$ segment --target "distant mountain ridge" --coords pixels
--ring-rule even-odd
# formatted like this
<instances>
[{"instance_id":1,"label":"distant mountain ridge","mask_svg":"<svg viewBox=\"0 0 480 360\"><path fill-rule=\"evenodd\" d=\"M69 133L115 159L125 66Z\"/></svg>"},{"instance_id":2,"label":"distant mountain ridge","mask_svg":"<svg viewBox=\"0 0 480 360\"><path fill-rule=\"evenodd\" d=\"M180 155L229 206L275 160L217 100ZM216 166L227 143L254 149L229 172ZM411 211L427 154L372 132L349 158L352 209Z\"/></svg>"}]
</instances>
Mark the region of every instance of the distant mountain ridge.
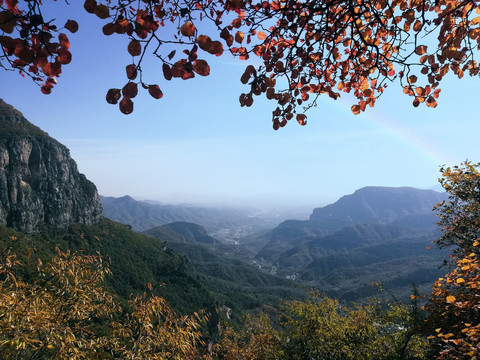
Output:
<instances>
[{"instance_id":1,"label":"distant mountain ridge","mask_svg":"<svg viewBox=\"0 0 480 360\"><path fill-rule=\"evenodd\" d=\"M432 190L424 190L408 187L380 187L370 186L356 190L353 194L343 196L333 204L320 208L314 209L309 221L319 224L331 221L335 223L342 223L344 226L362 223L376 223L387 224L406 216L431 213L434 205L439 202L445 199L446 195Z\"/></svg>"},{"instance_id":2,"label":"distant mountain ridge","mask_svg":"<svg viewBox=\"0 0 480 360\"><path fill-rule=\"evenodd\" d=\"M445 200L448 195L430 190L423 190L412 188L366 187L344 196L334 203L321 208L314 209L308 221L288 220L269 232L258 237L257 241L263 245L255 257L264 268L273 268L276 274L296 279L312 286L317 286L331 295L347 299L354 300L360 297L374 295L376 290L371 287L372 282L379 282L403 289L407 294L412 281L427 287L442 273L436 269L441 265L445 255L442 251L425 249L440 235L436 225L436 217L432 210L435 204ZM425 274L418 271L425 268ZM361 291L358 284L363 284Z\"/></svg>"},{"instance_id":3,"label":"distant mountain ridge","mask_svg":"<svg viewBox=\"0 0 480 360\"><path fill-rule=\"evenodd\" d=\"M252 210L246 209L239 209L223 207L205 207L190 205L168 205L147 201L138 201L127 195L122 197L112 197L100 196L105 216L111 219L132 226L133 231L144 231L150 228L175 222L186 222L198 224L204 227L208 233L214 233L228 229L229 233L227 235L234 238L249 233L266 229L270 229L281 222L273 218L264 218L252 215Z\"/></svg>"}]
</instances>

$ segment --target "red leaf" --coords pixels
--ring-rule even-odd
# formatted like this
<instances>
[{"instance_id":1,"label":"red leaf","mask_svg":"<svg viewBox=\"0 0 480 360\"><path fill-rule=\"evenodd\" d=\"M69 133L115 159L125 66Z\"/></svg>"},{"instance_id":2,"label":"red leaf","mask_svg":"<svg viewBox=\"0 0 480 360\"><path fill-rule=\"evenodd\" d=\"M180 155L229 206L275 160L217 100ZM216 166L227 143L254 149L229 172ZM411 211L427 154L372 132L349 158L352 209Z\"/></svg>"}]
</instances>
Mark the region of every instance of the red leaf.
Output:
<instances>
[{"instance_id":1,"label":"red leaf","mask_svg":"<svg viewBox=\"0 0 480 360\"><path fill-rule=\"evenodd\" d=\"M121 90L119 89L111 88L113 89L109 89L106 95L106 101L110 104L117 104L117 103L121 96Z\"/></svg>"},{"instance_id":2,"label":"red leaf","mask_svg":"<svg viewBox=\"0 0 480 360\"><path fill-rule=\"evenodd\" d=\"M68 20L65 25L64 27L72 33L74 33L78 31L79 27L78 23L74 20Z\"/></svg>"},{"instance_id":3,"label":"red leaf","mask_svg":"<svg viewBox=\"0 0 480 360\"><path fill-rule=\"evenodd\" d=\"M71 53L67 50L63 48L60 48L58 51L58 55L56 59L60 64L65 65L70 63L72 59L72 57Z\"/></svg>"},{"instance_id":4,"label":"red leaf","mask_svg":"<svg viewBox=\"0 0 480 360\"><path fill-rule=\"evenodd\" d=\"M219 56L223 54L223 45L218 41L213 41L210 46L209 50L207 50L209 53L214 55Z\"/></svg>"},{"instance_id":5,"label":"red leaf","mask_svg":"<svg viewBox=\"0 0 480 360\"><path fill-rule=\"evenodd\" d=\"M351 108L351 112L352 110L353 114L358 115L360 112L360 106L358 105L353 105Z\"/></svg>"},{"instance_id":6,"label":"red leaf","mask_svg":"<svg viewBox=\"0 0 480 360\"><path fill-rule=\"evenodd\" d=\"M127 115L133 112L133 103L131 99L127 97L125 97L120 101L119 106L121 112Z\"/></svg>"},{"instance_id":7,"label":"red leaf","mask_svg":"<svg viewBox=\"0 0 480 360\"><path fill-rule=\"evenodd\" d=\"M303 126L304 124L305 126L307 122L306 121L307 116L304 114L297 114L296 119L299 124Z\"/></svg>"},{"instance_id":8,"label":"red leaf","mask_svg":"<svg viewBox=\"0 0 480 360\"><path fill-rule=\"evenodd\" d=\"M148 87L148 91L151 96L156 99L159 99L163 97L163 94L158 85L149 85Z\"/></svg>"},{"instance_id":9,"label":"red leaf","mask_svg":"<svg viewBox=\"0 0 480 360\"><path fill-rule=\"evenodd\" d=\"M127 65L126 68L127 78L130 80L134 80L137 76L137 69L135 64L129 64L131 65Z\"/></svg>"},{"instance_id":10,"label":"red leaf","mask_svg":"<svg viewBox=\"0 0 480 360\"><path fill-rule=\"evenodd\" d=\"M172 73L171 69L168 64L164 63L162 67L163 73L166 80L171 80L172 78Z\"/></svg>"},{"instance_id":11,"label":"red leaf","mask_svg":"<svg viewBox=\"0 0 480 360\"><path fill-rule=\"evenodd\" d=\"M140 42L137 40L133 40L129 43L128 48L128 52L133 56L139 56L142 52L142 48Z\"/></svg>"},{"instance_id":12,"label":"red leaf","mask_svg":"<svg viewBox=\"0 0 480 360\"><path fill-rule=\"evenodd\" d=\"M95 8L94 13L101 19L105 19L109 17L110 15L109 9L106 5L102 4L100 4Z\"/></svg>"},{"instance_id":13,"label":"red leaf","mask_svg":"<svg viewBox=\"0 0 480 360\"><path fill-rule=\"evenodd\" d=\"M52 87L52 85L50 84L46 84L41 86L41 91L42 93L47 95L51 93Z\"/></svg>"},{"instance_id":14,"label":"red leaf","mask_svg":"<svg viewBox=\"0 0 480 360\"><path fill-rule=\"evenodd\" d=\"M13 13L10 11L3 11L1 12L0 13L0 30L4 31L5 33L9 33L9 34L13 33L17 20Z\"/></svg>"},{"instance_id":15,"label":"red leaf","mask_svg":"<svg viewBox=\"0 0 480 360\"><path fill-rule=\"evenodd\" d=\"M123 93L124 97L133 98L138 94L138 88L137 84L133 82L128 82L122 89L122 95Z\"/></svg>"},{"instance_id":16,"label":"red leaf","mask_svg":"<svg viewBox=\"0 0 480 360\"><path fill-rule=\"evenodd\" d=\"M58 37L59 41L61 47L65 48L67 51L70 47L70 43L68 38L65 33L60 33Z\"/></svg>"},{"instance_id":17,"label":"red leaf","mask_svg":"<svg viewBox=\"0 0 480 360\"><path fill-rule=\"evenodd\" d=\"M115 33L116 27L117 29L116 24L112 23L107 23L107 24L103 26L102 30L104 34L104 35L109 36Z\"/></svg>"},{"instance_id":18,"label":"red leaf","mask_svg":"<svg viewBox=\"0 0 480 360\"><path fill-rule=\"evenodd\" d=\"M202 76L208 76L210 73L210 68L208 64L205 60L195 60L193 63L193 70L198 74Z\"/></svg>"},{"instance_id":19,"label":"red leaf","mask_svg":"<svg viewBox=\"0 0 480 360\"><path fill-rule=\"evenodd\" d=\"M89 13L94 13L97 6L97 2L94 0L86 0L84 4L84 6L85 10Z\"/></svg>"}]
</instances>

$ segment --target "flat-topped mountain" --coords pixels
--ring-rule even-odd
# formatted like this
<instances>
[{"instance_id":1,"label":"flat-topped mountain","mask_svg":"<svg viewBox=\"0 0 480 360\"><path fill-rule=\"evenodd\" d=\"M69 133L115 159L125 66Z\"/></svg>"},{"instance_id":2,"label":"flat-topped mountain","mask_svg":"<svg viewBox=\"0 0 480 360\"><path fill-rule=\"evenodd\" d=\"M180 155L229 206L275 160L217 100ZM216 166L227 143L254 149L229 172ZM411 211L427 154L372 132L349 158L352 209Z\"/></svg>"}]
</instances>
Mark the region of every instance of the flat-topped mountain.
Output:
<instances>
[{"instance_id":1,"label":"flat-topped mountain","mask_svg":"<svg viewBox=\"0 0 480 360\"><path fill-rule=\"evenodd\" d=\"M70 156L68 148L61 144L46 133L25 119L22 113L0 99L0 224L31 234L44 226L52 226L58 228L66 228L69 224L78 223L87 225L97 223L102 217L102 209L99 196L95 185L79 172L76 163Z\"/></svg>"},{"instance_id":2,"label":"flat-topped mountain","mask_svg":"<svg viewBox=\"0 0 480 360\"><path fill-rule=\"evenodd\" d=\"M333 204L320 208L314 209L309 221L319 225L323 225L327 228L341 227L363 223L371 223L388 224L403 217L421 214L431 214L433 206L437 203L445 199L447 195L431 190L424 190L408 187L380 187L370 186L359 189L352 194L343 196Z\"/></svg>"}]
</instances>

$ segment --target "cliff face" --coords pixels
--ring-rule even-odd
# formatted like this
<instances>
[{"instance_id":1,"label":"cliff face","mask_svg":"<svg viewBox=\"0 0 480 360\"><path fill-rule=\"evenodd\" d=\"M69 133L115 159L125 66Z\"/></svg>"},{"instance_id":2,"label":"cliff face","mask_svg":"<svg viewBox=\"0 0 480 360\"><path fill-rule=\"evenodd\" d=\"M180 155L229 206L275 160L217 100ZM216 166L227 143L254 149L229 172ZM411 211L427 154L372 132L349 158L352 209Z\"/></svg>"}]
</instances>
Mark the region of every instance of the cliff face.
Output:
<instances>
[{"instance_id":1,"label":"cliff face","mask_svg":"<svg viewBox=\"0 0 480 360\"><path fill-rule=\"evenodd\" d=\"M95 185L79 173L75 162L70 156L69 151L66 147L26 120L20 112L0 99L0 223L27 233L33 233L43 225L64 228L73 223L92 224L98 222L102 216L102 210L99 197Z\"/></svg>"}]
</instances>

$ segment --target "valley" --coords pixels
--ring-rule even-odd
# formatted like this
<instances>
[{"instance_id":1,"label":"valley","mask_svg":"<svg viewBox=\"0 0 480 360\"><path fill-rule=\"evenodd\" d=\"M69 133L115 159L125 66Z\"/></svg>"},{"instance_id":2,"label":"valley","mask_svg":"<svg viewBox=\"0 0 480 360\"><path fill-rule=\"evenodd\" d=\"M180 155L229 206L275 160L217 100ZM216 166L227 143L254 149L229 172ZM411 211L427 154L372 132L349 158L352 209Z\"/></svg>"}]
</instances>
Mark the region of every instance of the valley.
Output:
<instances>
[{"instance_id":1,"label":"valley","mask_svg":"<svg viewBox=\"0 0 480 360\"><path fill-rule=\"evenodd\" d=\"M298 285L317 290L346 302L363 301L370 297L381 296L390 296L407 301L414 285L423 293L428 293L433 281L442 275L443 260L448 256L446 251L437 249L431 244L439 235L432 207L446 198L446 194L433 191L407 188L366 187L343 197L336 202L321 208L314 208L308 220L285 220L270 228L275 223L270 217L255 218L239 211L216 209L185 208L172 206L156 207L147 202L136 201L128 196L128 204L122 199L109 198L104 210L106 216L128 224L128 218L136 223L135 213L162 214L165 224L142 231L147 235L160 239L167 233L176 233L166 245L185 256L201 276L211 279L217 277L225 281L233 281L227 269L244 262L244 273L247 265L256 267L262 276L271 275L290 280ZM151 216L150 222L162 222L159 215ZM183 221L196 219L202 226ZM127 218L118 214L131 214Z\"/></svg>"}]
</instances>

